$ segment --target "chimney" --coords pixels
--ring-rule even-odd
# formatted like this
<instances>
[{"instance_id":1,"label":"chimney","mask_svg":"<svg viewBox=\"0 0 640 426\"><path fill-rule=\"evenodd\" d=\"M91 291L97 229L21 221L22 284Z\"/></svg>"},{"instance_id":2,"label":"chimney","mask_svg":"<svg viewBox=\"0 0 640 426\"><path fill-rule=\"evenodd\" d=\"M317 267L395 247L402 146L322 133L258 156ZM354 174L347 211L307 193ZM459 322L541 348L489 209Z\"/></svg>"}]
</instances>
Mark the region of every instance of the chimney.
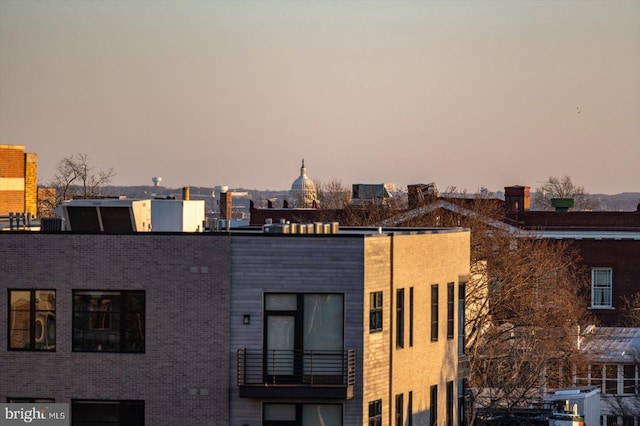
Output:
<instances>
[{"instance_id":1,"label":"chimney","mask_svg":"<svg viewBox=\"0 0 640 426\"><path fill-rule=\"evenodd\" d=\"M182 192L182 200L190 200L190 187L183 187Z\"/></svg>"},{"instance_id":2,"label":"chimney","mask_svg":"<svg viewBox=\"0 0 640 426\"><path fill-rule=\"evenodd\" d=\"M520 213L525 212L530 210L530 186L523 186L517 185L515 186L505 187L505 206L511 211L516 211Z\"/></svg>"},{"instance_id":3,"label":"chimney","mask_svg":"<svg viewBox=\"0 0 640 426\"><path fill-rule=\"evenodd\" d=\"M229 221L232 219L232 192L220 192L220 218Z\"/></svg>"}]
</instances>

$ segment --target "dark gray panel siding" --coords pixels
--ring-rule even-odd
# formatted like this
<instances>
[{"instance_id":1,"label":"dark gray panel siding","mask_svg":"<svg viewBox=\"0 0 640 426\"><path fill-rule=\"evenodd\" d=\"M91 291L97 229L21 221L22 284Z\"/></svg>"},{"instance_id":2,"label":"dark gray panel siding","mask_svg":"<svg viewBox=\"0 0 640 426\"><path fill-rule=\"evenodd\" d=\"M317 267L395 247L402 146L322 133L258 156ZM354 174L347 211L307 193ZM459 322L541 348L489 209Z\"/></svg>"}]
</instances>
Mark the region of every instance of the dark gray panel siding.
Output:
<instances>
[{"instance_id":1,"label":"dark gray panel siding","mask_svg":"<svg viewBox=\"0 0 640 426\"><path fill-rule=\"evenodd\" d=\"M263 343L263 293L270 292L344 293L345 297L345 349L357 349L357 385L355 389L355 398L344 403L344 425L362 424L362 382L363 289L364 275L364 236L344 237L330 236L325 237L281 236L232 236L231 295L231 366L230 373L231 393L230 397L232 425L259 424L261 417L261 401L238 397L236 352L239 347L261 350ZM251 323L245 326L242 321L245 314L251 315Z\"/></svg>"}]
</instances>

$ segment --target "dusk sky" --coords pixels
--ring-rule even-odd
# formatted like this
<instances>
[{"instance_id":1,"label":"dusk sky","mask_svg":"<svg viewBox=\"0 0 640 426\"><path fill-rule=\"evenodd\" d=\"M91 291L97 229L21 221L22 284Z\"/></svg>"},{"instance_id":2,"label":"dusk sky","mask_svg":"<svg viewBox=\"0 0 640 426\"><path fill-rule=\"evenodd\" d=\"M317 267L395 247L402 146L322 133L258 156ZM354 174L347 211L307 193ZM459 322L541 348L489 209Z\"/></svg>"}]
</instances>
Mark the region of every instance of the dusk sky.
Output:
<instances>
[{"instance_id":1,"label":"dusk sky","mask_svg":"<svg viewBox=\"0 0 640 426\"><path fill-rule=\"evenodd\" d=\"M495 191L517 184L535 187L550 176L570 176L590 193L640 192L640 1L272 1L108 0L102 1L0 0L0 144L17 144L38 155L40 183L49 182L61 157L84 152L98 169L115 168L117 185L151 185L151 176L160 176L167 187L227 185L232 188L289 189L298 172L303 157L310 178L323 182L339 179L346 187L354 183L393 183L404 189L408 184L435 182L441 190L452 186L472 192L483 186Z\"/></svg>"}]
</instances>

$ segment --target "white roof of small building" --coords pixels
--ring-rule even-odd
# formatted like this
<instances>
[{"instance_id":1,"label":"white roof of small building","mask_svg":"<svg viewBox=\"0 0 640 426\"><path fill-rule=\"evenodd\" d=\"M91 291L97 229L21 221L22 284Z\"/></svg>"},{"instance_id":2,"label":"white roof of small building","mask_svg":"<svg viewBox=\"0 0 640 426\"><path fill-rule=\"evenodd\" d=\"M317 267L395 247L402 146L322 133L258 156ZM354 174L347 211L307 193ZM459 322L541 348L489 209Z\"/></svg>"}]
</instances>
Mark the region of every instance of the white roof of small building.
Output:
<instances>
[{"instance_id":1,"label":"white roof of small building","mask_svg":"<svg viewBox=\"0 0 640 426\"><path fill-rule=\"evenodd\" d=\"M589 326L582 334L580 348L583 353L593 358L594 361L609 362L638 362L640 359L640 328L624 327L603 327Z\"/></svg>"}]
</instances>

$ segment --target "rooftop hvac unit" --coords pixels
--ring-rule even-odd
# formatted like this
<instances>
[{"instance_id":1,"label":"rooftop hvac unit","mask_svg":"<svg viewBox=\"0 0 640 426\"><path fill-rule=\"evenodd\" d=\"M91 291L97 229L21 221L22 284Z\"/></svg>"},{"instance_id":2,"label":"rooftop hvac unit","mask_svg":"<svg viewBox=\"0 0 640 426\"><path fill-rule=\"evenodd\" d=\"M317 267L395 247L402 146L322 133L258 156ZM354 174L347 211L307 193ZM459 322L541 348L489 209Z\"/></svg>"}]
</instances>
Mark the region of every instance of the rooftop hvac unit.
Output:
<instances>
[{"instance_id":1,"label":"rooftop hvac unit","mask_svg":"<svg viewBox=\"0 0 640 426\"><path fill-rule=\"evenodd\" d=\"M40 231L47 232L59 232L63 230L63 219L57 217L55 218L43 218L40 220L41 224Z\"/></svg>"}]
</instances>

